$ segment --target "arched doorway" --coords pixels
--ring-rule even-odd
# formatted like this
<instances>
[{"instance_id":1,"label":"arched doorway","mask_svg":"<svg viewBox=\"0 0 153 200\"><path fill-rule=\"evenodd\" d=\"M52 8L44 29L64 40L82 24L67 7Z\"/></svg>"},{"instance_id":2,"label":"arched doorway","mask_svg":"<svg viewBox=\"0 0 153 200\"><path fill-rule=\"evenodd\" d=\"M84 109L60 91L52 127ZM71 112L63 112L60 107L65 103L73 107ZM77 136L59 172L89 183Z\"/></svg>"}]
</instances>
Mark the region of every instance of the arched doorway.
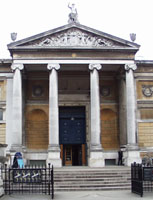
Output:
<instances>
[{"instance_id":1,"label":"arched doorway","mask_svg":"<svg viewBox=\"0 0 153 200\"><path fill-rule=\"evenodd\" d=\"M43 110L39 109L35 109L28 113L26 123L26 145L28 149L47 149L48 147L48 118L46 114Z\"/></svg>"}]
</instances>

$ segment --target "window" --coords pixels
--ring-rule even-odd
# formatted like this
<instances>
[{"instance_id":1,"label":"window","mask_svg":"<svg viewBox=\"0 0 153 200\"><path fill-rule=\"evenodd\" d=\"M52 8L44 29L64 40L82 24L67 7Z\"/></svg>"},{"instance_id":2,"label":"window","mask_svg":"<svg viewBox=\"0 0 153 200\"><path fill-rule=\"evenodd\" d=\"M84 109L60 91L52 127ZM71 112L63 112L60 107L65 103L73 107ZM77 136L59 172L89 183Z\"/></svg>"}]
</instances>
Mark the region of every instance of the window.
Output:
<instances>
[{"instance_id":1,"label":"window","mask_svg":"<svg viewBox=\"0 0 153 200\"><path fill-rule=\"evenodd\" d=\"M4 110L0 109L0 120L3 120L3 111Z\"/></svg>"}]
</instances>

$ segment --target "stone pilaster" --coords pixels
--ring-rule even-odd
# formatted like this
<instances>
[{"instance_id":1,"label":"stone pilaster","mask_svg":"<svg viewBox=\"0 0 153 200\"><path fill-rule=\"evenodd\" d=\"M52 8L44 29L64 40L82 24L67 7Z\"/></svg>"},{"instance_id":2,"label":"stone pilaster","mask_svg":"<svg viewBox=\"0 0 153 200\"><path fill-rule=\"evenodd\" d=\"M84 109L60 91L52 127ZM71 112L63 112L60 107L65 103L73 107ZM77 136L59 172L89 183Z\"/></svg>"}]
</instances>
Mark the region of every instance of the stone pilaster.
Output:
<instances>
[{"instance_id":1,"label":"stone pilaster","mask_svg":"<svg viewBox=\"0 0 153 200\"><path fill-rule=\"evenodd\" d=\"M56 167L61 167L60 151L59 142L59 118L58 99L58 75L57 70L61 69L59 64L51 64L53 63L49 64L48 65L47 67L49 71L50 69L49 82L49 142L48 153L48 157L47 162L52 164Z\"/></svg>"},{"instance_id":2,"label":"stone pilaster","mask_svg":"<svg viewBox=\"0 0 153 200\"><path fill-rule=\"evenodd\" d=\"M12 64L12 66L11 67L14 73L13 78L13 98L12 115L12 131L11 140L12 142L11 151L22 151L22 82L21 69L22 71L24 67L23 64Z\"/></svg>"},{"instance_id":3,"label":"stone pilaster","mask_svg":"<svg viewBox=\"0 0 153 200\"><path fill-rule=\"evenodd\" d=\"M100 102L99 83L99 75L98 70L99 70L103 67L99 64L91 64L89 65L90 73L90 97L91 115L91 136L90 147L90 151L89 166L92 167L100 167L104 166L103 151L102 153L101 139L100 132L101 134L100 119Z\"/></svg>"},{"instance_id":4,"label":"stone pilaster","mask_svg":"<svg viewBox=\"0 0 153 200\"><path fill-rule=\"evenodd\" d=\"M130 65L125 65L126 75L126 104L127 122L127 148L125 154L124 152L125 165L127 165L129 166L134 162L140 163L141 162L140 155L137 143L136 136L137 129L136 126L136 99L135 86L134 75L133 71L137 69L137 66L134 64Z\"/></svg>"}]
</instances>

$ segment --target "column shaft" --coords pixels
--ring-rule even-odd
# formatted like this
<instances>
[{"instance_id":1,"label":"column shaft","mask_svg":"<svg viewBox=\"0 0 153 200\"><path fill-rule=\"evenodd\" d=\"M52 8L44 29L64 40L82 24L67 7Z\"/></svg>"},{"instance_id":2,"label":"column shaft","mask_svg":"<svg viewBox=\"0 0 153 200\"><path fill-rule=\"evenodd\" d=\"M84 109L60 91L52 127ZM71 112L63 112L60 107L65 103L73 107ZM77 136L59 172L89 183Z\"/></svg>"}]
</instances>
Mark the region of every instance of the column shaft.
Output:
<instances>
[{"instance_id":1,"label":"column shaft","mask_svg":"<svg viewBox=\"0 0 153 200\"><path fill-rule=\"evenodd\" d=\"M127 144L127 123L126 116L127 118L126 109L126 83L124 79L125 77L120 76L119 81L119 125L120 141L120 146L122 146Z\"/></svg>"},{"instance_id":2,"label":"column shaft","mask_svg":"<svg viewBox=\"0 0 153 200\"><path fill-rule=\"evenodd\" d=\"M94 68L90 73L90 86L91 98L90 96L91 104L91 148L97 147L101 148L100 133L101 133L100 128L100 105L99 88L99 75L97 69Z\"/></svg>"},{"instance_id":3,"label":"column shaft","mask_svg":"<svg viewBox=\"0 0 153 200\"><path fill-rule=\"evenodd\" d=\"M127 72L126 70L126 97L127 113L127 143L130 145L135 145L136 143L136 107L135 90L134 78L133 71L135 69L131 68L128 68Z\"/></svg>"},{"instance_id":4,"label":"column shaft","mask_svg":"<svg viewBox=\"0 0 153 200\"><path fill-rule=\"evenodd\" d=\"M59 146L59 122L58 105L58 84L57 75L57 71L53 68L50 73L49 84L49 145L52 146Z\"/></svg>"},{"instance_id":5,"label":"column shaft","mask_svg":"<svg viewBox=\"0 0 153 200\"><path fill-rule=\"evenodd\" d=\"M126 75L126 105L127 111L126 109L127 115L127 147L123 154L124 160L124 164L128 166L131 166L131 163L135 162L140 163L141 163L141 159L140 154L137 143L136 138L136 103L135 90L134 75L133 70L136 70L137 68L138 67L134 64L132 65L125 65Z\"/></svg>"},{"instance_id":6,"label":"column shaft","mask_svg":"<svg viewBox=\"0 0 153 200\"><path fill-rule=\"evenodd\" d=\"M101 136L100 117L100 102L99 83L99 77L98 70L102 69L100 64L90 64L89 67L90 71L91 69L90 76L90 94L91 118L91 138L90 149L89 166L92 167L103 167L104 165L104 161L101 143Z\"/></svg>"},{"instance_id":7,"label":"column shaft","mask_svg":"<svg viewBox=\"0 0 153 200\"><path fill-rule=\"evenodd\" d=\"M58 75L57 70L61 69L59 64L54 64L50 63L52 64L48 64L47 68L50 70L49 81L49 139L48 156L47 163L51 163L56 167L61 167L62 165L62 163L60 157L59 137L59 118L58 99Z\"/></svg>"},{"instance_id":8,"label":"column shaft","mask_svg":"<svg viewBox=\"0 0 153 200\"><path fill-rule=\"evenodd\" d=\"M14 151L20 150L21 152L22 142L22 83L21 70L23 69L23 65L21 64L17 65L12 65L12 69L14 70L13 83L13 99L12 116L12 149L16 150Z\"/></svg>"}]
</instances>

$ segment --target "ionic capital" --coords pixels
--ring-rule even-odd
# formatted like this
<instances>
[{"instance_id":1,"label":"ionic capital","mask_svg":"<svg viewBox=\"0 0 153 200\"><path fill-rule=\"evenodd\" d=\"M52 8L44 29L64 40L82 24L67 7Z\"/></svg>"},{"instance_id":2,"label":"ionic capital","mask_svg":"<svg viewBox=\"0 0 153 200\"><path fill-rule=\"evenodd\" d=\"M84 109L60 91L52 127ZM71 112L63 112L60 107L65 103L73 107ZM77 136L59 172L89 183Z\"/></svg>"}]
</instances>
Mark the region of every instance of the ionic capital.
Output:
<instances>
[{"instance_id":1,"label":"ionic capital","mask_svg":"<svg viewBox=\"0 0 153 200\"><path fill-rule=\"evenodd\" d=\"M55 63L50 63L47 65L47 69L49 70L56 69L54 70L59 70L60 69L60 65Z\"/></svg>"},{"instance_id":2,"label":"ionic capital","mask_svg":"<svg viewBox=\"0 0 153 200\"><path fill-rule=\"evenodd\" d=\"M16 69L23 70L24 69L24 65L22 64L13 64L12 63L11 68L14 72Z\"/></svg>"},{"instance_id":3,"label":"ionic capital","mask_svg":"<svg viewBox=\"0 0 153 200\"><path fill-rule=\"evenodd\" d=\"M125 64L125 70L127 71L131 70L130 69L134 71L135 70L137 69L137 65L135 64Z\"/></svg>"},{"instance_id":4,"label":"ionic capital","mask_svg":"<svg viewBox=\"0 0 153 200\"><path fill-rule=\"evenodd\" d=\"M89 65L89 70L94 70L94 69L98 70L102 69L102 65L97 63L92 63L90 64Z\"/></svg>"}]
</instances>

